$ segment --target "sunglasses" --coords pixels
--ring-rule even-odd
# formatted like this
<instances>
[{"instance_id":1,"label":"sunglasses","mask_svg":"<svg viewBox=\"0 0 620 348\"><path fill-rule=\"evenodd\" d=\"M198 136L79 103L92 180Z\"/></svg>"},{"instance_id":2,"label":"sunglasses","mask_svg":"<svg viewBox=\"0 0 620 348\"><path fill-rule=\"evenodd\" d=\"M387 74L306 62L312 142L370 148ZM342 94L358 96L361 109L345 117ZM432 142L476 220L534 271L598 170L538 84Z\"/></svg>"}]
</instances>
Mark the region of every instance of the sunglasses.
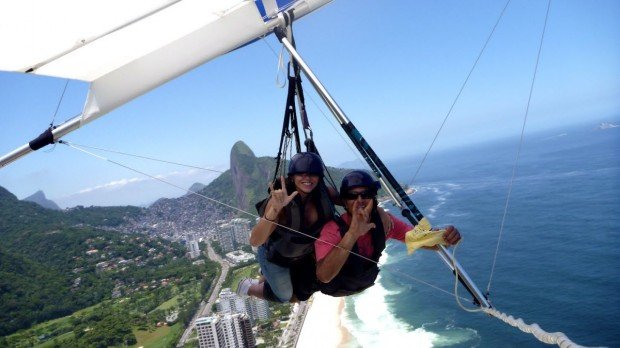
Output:
<instances>
[{"instance_id":1,"label":"sunglasses","mask_svg":"<svg viewBox=\"0 0 620 348\"><path fill-rule=\"evenodd\" d=\"M346 200L356 200L359 196L363 199L371 199L375 198L376 194L374 191L370 191L366 190L368 191L364 191L357 193L351 192L347 192L342 194L342 198Z\"/></svg>"}]
</instances>

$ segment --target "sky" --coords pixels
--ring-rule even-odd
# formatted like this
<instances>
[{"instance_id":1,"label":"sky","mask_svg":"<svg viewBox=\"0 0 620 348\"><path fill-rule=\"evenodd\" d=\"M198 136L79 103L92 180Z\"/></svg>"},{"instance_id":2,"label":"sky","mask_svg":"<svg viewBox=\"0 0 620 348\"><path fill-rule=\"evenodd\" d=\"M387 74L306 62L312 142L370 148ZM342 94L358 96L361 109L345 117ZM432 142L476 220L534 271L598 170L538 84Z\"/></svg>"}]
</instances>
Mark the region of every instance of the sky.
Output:
<instances>
[{"instance_id":1,"label":"sky","mask_svg":"<svg viewBox=\"0 0 620 348\"><path fill-rule=\"evenodd\" d=\"M294 32L299 52L346 114L384 161L424 153L432 142L504 6L505 1L396 1L336 0L295 23ZM284 76L278 69L279 44L272 35L205 64L132 101L65 137L66 141L223 171L229 168L230 148L241 139L259 156L276 156L287 90L276 85ZM526 134L578 123L620 120L620 1L565 0L552 2L527 119ZM429 154L520 134L528 100L548 2L537 0L512 0ZM59 144L33 153L0 170L0 184L21 199L39 190L62 207L100 205L146 205L161 197L177 197L187 192ZM33 139L48 126L60 101L55 124L79 114L84 104L88 84L70 80L63 98L64 79L0 72L0 153L5 154ZM337 124L309 83L304 79L310 121L317 144L327 165L335 166L358 158ZM188 189L195 182L208 183L220 173L171 165L97 151L101 155Z\"/></svg>"}]
</instances>

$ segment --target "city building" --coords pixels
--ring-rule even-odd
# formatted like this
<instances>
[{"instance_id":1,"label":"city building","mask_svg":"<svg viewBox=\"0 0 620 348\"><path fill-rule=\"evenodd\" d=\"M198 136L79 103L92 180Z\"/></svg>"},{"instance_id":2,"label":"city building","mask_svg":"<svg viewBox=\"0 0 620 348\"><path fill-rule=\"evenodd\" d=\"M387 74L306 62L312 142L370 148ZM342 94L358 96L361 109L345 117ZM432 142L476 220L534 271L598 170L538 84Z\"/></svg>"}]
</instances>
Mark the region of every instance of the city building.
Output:
<instances>
[{"instance_id":1,"label":"city building","mask_svg":"<svg viewBox=\"0 0 620 348\"><path fill-rule=\"evenodd\" d=\"M239 250L235 250L237 251L233 251L226 254L226 260L230 262L231 264L235 265L246 262L255 260L255 255L250 253L246 253L246 252Z\"/></svg>"},{"instance_id":2,"label":"city building","mask_svg":"<svg viewBox=\"0 0 620 348\"><path fill-rule=\"evenodd\" d=\"M250 232L250 220L243 218L235 218L228 223L231 225L234 236L235 242L239 245L250 245L249 240Z\"/></svg>"},{"instance_id":3,"label":"city building","mask_svg":"<svg viewBox=\"0 0 620 348\"><path fill-rule=\"evenodd\" d=\"M226 314L221 319L221 326L222 326L225 339L225 347L232 348L241 347L246 348L251 347L255 347L255 340L252 331L252 326L248 314L238 314Z\"/></svg>"},{"instance_id":4,"label":"city building","mask_svg":"<svg viewBox=\"0 0 620 348\"><path fill-rule=\"evenodd\" d=\"M223 332L219 323L219 317L215 316L205 317L200 318L195 321L195 327L198 335L199 347L202 348L218 348L225 346L219 343L224 341L224 337Z\"/></svg>"},{"instance_id":5,"label":"city building","mask_svg":"<svg viewBox=\"0 0 620 348\"><path fill-rule=\"evenodd\" d=\"M200 250L199 246L198 241L195 234L193 233L188 233L186 237L186 244L189 258L192 259L198 258L200 255Z\"/></svg>"},{"instance_id":6,"label":"city building","mask_svg":"<svg viewBox=\"0 0 620 348\"><path fill-rule=\"evenodd\" d=\"M246 299L249 297L239 297L236 293L232 292L230 288L225 288L220 291L219 296L215 303L216 307L218 313L248 313L248 307Z\"/></svg>"},{"instance_id":7,"label":"city building","mask_svg":"<svg viewBox=\"0 0 620 348\"><path fill-rule=\"evenodd\" d=\"M242 297L239 296L228 288L224 288L220 293L218 298L215 303L216 305L216 311L221 314L229 313L232 314L247 314L252 325L254 325L257 320L265 320L269 318L271 314L268 302L264 300L246 296Z\"/></svg>"},{"instance_id":8,"label":"city building","mask_svg":"<svg viewBox=\"0 0 620 348\"><path fill-rule=\"evenodd\" d=\"M236 245L234 237L234 231L233 226L229 223L220 224L215 234L215 239L219 242L222 249L225 253L232 251L236 249Z\"/></svg>"},{"instance_id":9,"label":"city building","mask_svg":"<svg viewBox=\"0 0 620 348\"><path fill-rule=\"evenodd\" d=\"M230 314L226 314L200 318L195 322L200 348L238 348L236 347L250 348L255 347L255 342L249 318L247 314Z\"/></svg>"},{"instance_id":10,"label":"city building","mask_svg":"<svg viewBox=\"0 0 620 348\"><path fill-rule=\"evenodd\" d=\"M271 311L269 308L269 302L259 298L253 297L248 297L249 303L249 309L248 314L253 324L258 320L267 320L271 315Z\"/></svg>"}]
</instances>

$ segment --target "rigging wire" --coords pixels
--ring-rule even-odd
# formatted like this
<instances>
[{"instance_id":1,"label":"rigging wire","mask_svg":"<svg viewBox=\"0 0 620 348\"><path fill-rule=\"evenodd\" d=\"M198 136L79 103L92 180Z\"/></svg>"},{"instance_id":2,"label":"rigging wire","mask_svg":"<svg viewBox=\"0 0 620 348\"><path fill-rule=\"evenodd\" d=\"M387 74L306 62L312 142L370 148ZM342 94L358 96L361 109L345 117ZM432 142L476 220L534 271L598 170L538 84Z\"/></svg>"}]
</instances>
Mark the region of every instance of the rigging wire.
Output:
<instances>
[{"instance_id":1,"label":"rigging wire","mask_svg":"<svg viewBox=\"0 0 620 348\"><path fill-rule=\"evenodd\" d=\"M54 128L54 122L61 104L63 100L69 81L69 79L66 79L66 81L63 90L59 99L54 113L52 119L50 123L50 127Z\"/></svg>"},{"instance_id":2,"label":"rigging wire","mask_svg":"<svg viewBox=\"0 0 620 348\"><path fill-rule=\"evenodd\" d=\"M448 111L443 120L432 141L424 155L413 177L409 182L409 186L412 186L418 175L423 165L435 143L440 133L445 125L461 95L478 63L497 28L511 0L507 0L499 16L485 42L477 57L465 79L462 84Z\"/></svg>"},{"instance_id":3,"label":"rigging wire","mask_svg":"<svg viewBox=\"0 0 620 348\"><path fill-rule=\"evenodd\" d=\"M503 233L508 210L512 189L514 185L514 181L516 176L516 172L524 140L525 129L529 112L539 64L547 26L551 3L551 0L548 1L543 28L540 39L534 70L530 87L529 94L523 120L519 142L515 159L512 170L512 173L509 185L499 232L491 270L487 287L487 294L490 290L493 276L496 265L497 258L502 235Z\"/></svg>"},{"instance_id":4,"label":"rigging wire","mask_svg":"<svg viewBox=\"0 0 620 348\"><path fill-rule=\"evenodd\" d=\"M87 150L83 149L79 145L62 140L60 140L59 143L99 159L116 165L158 181L162 183L176 188L186 192L208 200L212 202L226 207L257 219L262 217L233 206L189 189L184 188L162 178L152 175L129 166L94 153ZM350 254L376 264L379 265L379 263L358 253L345 249L339 246L283 225L267 220L271 223L288 230L302 235L320 242L325 243L335 248L344 250ZM391 272L413 280L426 285L450 296L454 296L454 294L428 282L424 281L405 273L393 269L384 265L383 268ZM460 297L464 300L469 300L466 298Z\"/></svg>"},{"instance_id":5,"label":"rigging wire","mask_svg":"<svg viewBox=\"0 0 620 348\"><path fill-rule=\"evenodd\" d=\"M69 142L65 140L58 141L68 145L73 145L84 148L94 149L106 152L113 153L139 158L160 162L165 163L177 165L185 167L203 170L222 174L225 172L218 170L212 169L191 165L175 162L154 158L141 155L127 153L119 151L107 149L102 148L93 146L86 145Z\"/></svg>"},{"instance_id":6,"label":"rigging wire","mask_svg":"<svg viewBox=\"0 0 620 348\"><path fill-rule=\"evenodd\" d=\"M284 51L283 46L278 54L275 50L265 38L267 36L262 36L261 38L263 42L267 45L272 52L278 59L277 67L278 67L276 75L276 81L275 83L278 88L284 88L286 84L287 80L286 78L283 78L281 82L280 79L281 75L284 75L285 66L283 57Z\"/></svg>"},{"instance_id":7,"label":"rigging wire","mask_svg":"<svg viewBox=\"0 0 620 348\"><path fill-rule=\"evenodd\" d=\"M51 129L55 129L56 127L54 124L57 114L61 105L70 80L66 79L62 92L58 100L54 113L50 122L49 127ZM45 152L49 153L54 151L56 146L55 142L51 148L46 149Z\"/></svg>"}]
</instances>

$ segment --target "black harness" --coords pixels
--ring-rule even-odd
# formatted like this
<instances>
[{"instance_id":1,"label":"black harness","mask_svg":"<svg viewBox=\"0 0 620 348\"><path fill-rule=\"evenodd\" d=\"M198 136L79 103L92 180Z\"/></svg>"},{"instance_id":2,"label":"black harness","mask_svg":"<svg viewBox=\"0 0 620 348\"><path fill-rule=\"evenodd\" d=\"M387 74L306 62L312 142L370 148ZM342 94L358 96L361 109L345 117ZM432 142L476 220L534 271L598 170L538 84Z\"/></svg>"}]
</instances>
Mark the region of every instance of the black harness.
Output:
<instances>
[{"instance_id":1,"label":"black harness","mask_svg":"<svg viewBox=\"0 0 620 348\"><path fill-rule=\"evenodd\" d=\"M386 236L382 221L375 208L371 216L371 221L375 223L376 227L370 231L373 248L373 255L368 258L376 262L372 262L355 255L350 254L337 276L327 283L320 284L320 291L328 295L336 297L346 296L358 293L373 285L379 273L379 269L377 263L386 245ZM341 236L343 238L349 228L346 224L340 217L336 217L334 221L338 224ZM356 242L351 251L355 253L359 254L359 249Z\"/></svg>"},{"instance_id":2,"label":"black harness","mask_svg":"<svg viewBox=\"0 0 620 348\"><path fill-rule=\"evenodd\" d=\"M312 226L308 226L304 217L305 206L298 195L284 208L284 215L287 220L281 224L288 227L293 230L277 226L265 244L267 252L267 259L271 262L284 267L289 267L293 264L309 256L314 257L314 245L315 239L319 237L321 229L325 223L332 219L334 215L333 204L330 199L325 185L322 181L317 188L319 195L310 197L315 205L317 210L318 217L316 222ZM260 203L258 213L262 216L266 207L269 197ZM294 231L304 232L302 234Z\"/></svg>"}]
</instances>

